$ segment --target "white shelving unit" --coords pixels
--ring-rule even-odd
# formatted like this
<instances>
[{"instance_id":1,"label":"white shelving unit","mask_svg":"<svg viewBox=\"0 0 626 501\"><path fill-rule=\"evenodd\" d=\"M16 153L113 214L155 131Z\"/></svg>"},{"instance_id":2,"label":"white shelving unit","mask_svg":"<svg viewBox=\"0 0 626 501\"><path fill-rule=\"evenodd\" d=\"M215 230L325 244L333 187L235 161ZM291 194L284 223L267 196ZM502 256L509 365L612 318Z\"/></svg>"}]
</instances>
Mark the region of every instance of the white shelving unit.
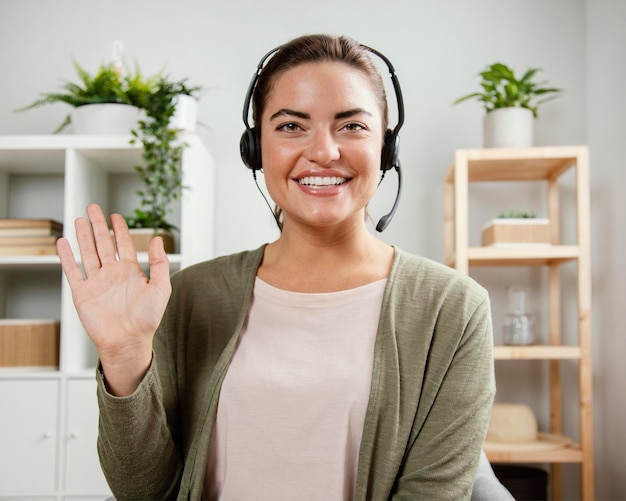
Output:
<instances>
[{"instance_id":1,"label":"white shelving unit","mask_svg":"<svg viewBox=\"0 0 626 501\"><path fill-rule=\"evenodd\" d=\"M0 500L54 500L105 499L110 493L99 467L95 446L97 431L97 409L94 377L97 355L76 314L68 285L63 277L58 257L52 256L0 256L0 318L52 318L61 321L60 364L53 368L0 368L0 398L3 410L0 414ZM130 145L130 136L41 135L37 136L0 136L0 218L40 218L60 220L77 256L78 250L73 233L73 220L84 215L87 204L97 202L107 212L131 213L136 205L134 166L141 161L141 146ZM173 221L180 229L177 253L169 255L171 272L213 257L213 225L214 161L201 141L195 134L184 134L182 139L186 144L182 161L184 192L172 215ZM147 267L147 255L139 254L140 262Z\"/></svg>"}]
</instances>

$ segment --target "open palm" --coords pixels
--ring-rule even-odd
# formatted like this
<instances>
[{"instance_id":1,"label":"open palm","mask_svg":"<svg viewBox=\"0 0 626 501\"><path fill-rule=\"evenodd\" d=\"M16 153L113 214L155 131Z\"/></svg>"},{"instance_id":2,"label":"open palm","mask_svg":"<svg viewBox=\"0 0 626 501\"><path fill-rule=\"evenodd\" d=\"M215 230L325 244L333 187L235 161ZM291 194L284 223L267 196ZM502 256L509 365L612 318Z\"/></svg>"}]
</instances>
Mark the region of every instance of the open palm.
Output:
<instances>
[{"instance_id":1,"label":"open palm","mask_svg":"<svg viewBox=\"0 0 626 501\"><path fill-rule=\"evenodd\" d=\"M150 279L145 275L137 260L136 251L124 219L118 214L111 215L111 223L115 236L117 253L110 234L106 219L100 207L94 204L87 208L88 219L80 218L75 221L76 234L81 256L82 266L81 270L66 239L58 239L57 248L63 269L72 291L72 297L80 319L89 336L95 345L103 365L129 368L140 359L144 362L151 354L152 340L166 307L171 291L168 261L160 238L153 239L149 249Z\"/></svg>"}]
</instances>

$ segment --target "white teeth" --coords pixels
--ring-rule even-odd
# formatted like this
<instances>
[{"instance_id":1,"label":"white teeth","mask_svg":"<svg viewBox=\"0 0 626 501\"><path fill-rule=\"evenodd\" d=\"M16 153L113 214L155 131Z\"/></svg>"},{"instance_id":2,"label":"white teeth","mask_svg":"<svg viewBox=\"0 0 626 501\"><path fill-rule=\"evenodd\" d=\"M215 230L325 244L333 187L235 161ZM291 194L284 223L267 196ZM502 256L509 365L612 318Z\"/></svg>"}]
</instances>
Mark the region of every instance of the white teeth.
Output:
<instances>
[{"instance_id":1,"label":"white teeth","mask_svg":"<svg viewBox=\"0 0 626 501\"><path fill-rule=\"evenodd\" d=\"M328 177L312 176L308 176L297 180L301 185L312 186L332 186L341 184L345 182L347 178L337 177Z\"/></svg>"}]
</instances>

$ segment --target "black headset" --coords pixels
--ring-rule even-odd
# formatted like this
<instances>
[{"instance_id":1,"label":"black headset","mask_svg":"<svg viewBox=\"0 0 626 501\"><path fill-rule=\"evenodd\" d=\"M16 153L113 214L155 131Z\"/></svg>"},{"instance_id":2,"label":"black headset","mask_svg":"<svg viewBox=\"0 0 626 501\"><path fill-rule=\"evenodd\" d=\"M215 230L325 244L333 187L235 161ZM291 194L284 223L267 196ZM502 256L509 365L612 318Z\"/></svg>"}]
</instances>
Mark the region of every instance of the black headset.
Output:
<instances>
[{"instance_id":1,"label":"black headset","mask_svg":"<svg viewBox=\"0 0 626 501\"><path fill-rule=\"evenodd\" d=\"M400 197L402 178L399 157L399 132L404 122L404 104L400 85L393 66L389 59L377 50L364 45L359 45L364 49L374 54L384 62L388 68L393 86L397 104L398 121L394 128L385 131L383 148L381 154L381 170L384 174L393 167L398 173L399 178L397 195L391 211L380 219L376 227L377 231L381 232L386 228L395 213ZM251 80L245 97L243 111L243 120L245 128L240 140L240 153L244 164L255 173L262 169L260 139L255 127L251 126L248 120L252 98L261 72L267 60L282 49L282 45L266 53L258 64L255 72Z\"/></svg>"}]
</instances>

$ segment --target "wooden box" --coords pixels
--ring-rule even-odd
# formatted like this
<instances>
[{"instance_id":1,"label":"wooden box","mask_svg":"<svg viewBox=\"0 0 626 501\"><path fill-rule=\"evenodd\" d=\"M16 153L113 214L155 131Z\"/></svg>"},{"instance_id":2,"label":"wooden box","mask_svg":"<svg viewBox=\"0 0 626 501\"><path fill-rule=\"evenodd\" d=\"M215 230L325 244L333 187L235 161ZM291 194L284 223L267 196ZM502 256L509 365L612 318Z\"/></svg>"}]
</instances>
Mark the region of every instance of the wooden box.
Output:
<instances>
[{"instance_id":1,"label":"wooden box","mask_svg":"<svg viewBox=\"0 0 626 501\"><path fill-rule=\"evenodd\" d=\"M550 234L550 223L548 219L544 218L498 218L491 221L484 226L482 232L482 246L511 245L525 245L529 244L540 245L548 245L551 243Z\"/></svg>"},{"instance_id":2,"label":"wooden box","mask_svg":"<svg viewBox=\"0 0 626 501\"><path fill-rule=\"evenodd\" d=\"M60 322L55 320L11 319L0 319L0 367L30 367L34 366L51 367L59 367Z\"/></svg>"}]
</instances>

